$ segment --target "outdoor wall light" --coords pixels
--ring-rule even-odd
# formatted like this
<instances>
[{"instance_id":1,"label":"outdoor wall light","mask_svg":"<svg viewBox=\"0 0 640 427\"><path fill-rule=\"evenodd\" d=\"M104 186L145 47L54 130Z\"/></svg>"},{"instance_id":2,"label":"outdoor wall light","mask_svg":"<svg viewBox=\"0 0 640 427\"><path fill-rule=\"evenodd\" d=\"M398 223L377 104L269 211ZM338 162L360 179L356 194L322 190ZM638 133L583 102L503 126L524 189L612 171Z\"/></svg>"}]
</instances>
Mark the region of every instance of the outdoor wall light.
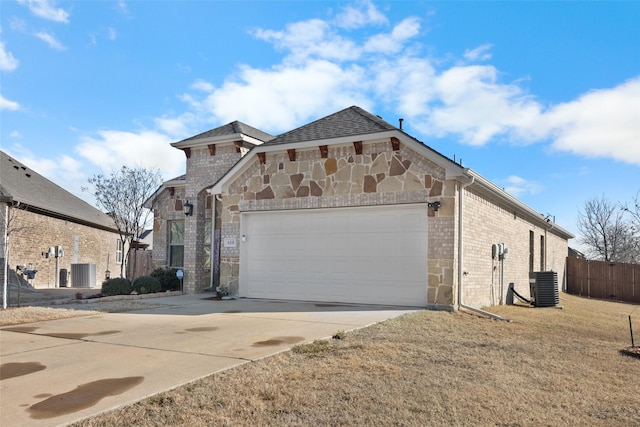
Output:
<instances>
[{"instance_id":1,"label":"outdoor wall light","mask_svg":"<svg viewBox=\"0 0 640 427\"><path fill-rule=\"evenodd\" d=\"M436 211L437 212L441 205L440 201L437 201L433 202L429 202L427 203L429 207L433 208L435 212Z\"/></svg>"},{"instance_id":2,"label":"outdoor wall light","mask_svg":"<svg viewBox=\"0 0 640 427\"><path fill-rule=\"evenodd\" d=\"M188 201L186 201L183 206L184 214L187 216L191 216L193 213L193 204Z\"/></svg>"}]
</instances>

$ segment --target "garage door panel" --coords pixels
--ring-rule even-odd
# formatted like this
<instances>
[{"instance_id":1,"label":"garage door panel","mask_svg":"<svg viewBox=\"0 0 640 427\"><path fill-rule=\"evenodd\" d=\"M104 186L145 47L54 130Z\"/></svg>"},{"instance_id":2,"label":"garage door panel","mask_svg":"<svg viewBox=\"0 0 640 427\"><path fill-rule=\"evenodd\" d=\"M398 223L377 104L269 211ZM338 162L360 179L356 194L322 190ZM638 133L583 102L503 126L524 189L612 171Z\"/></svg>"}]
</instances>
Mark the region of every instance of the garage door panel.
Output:
<instances>
[{"instance_id":1,"label":"garage door panel","mask_svg":"<svg viewBox=\"0 0 640 427\"><path fill-rule=\"evenodd\" d=\"M242 232L247 234L247 240L241 243L241 262L240 291L243 296L266 298L424 306L426 302L427 270L427 215L425 206L403 206L388 208L327 209L310 211L287 211L242 214Z\"/></svg>"}]
</instances>

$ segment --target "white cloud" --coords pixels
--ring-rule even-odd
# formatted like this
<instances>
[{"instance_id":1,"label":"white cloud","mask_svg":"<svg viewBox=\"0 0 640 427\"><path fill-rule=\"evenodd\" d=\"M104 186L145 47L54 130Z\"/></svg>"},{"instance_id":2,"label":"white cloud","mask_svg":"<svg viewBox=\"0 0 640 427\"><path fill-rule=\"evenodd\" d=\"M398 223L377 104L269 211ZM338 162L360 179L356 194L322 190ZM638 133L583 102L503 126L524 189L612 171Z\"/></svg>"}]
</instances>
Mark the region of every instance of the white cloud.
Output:
<instances>
[{"instance_id":1,"label":"white cloud","mask_svg":"<svg viewBox=\"0 0 640 427\"><path fill-rule=\"evenodd\" d=\"M128 6L127 2L124 0L118 0L117 7L121 14L126 17L129 17L129 13Z\"/></svg>"},{"instance_id":2,"label":"white cloud","mask_svg":"<svg viewBox=\"0 0 640 427\"><path fill-rule=\"evenodd\" d=\"M383 54L396 53L401 51L406 41L418 35L420 28L420 22L416 17L411 17L405 19L393 29L391 33L387 34L378 34L373 36L364 44L364 51Z\"/></svg>"},{"instance_id":3,"label":"white cloud","mask_svg":"<svg viewBox=\"0 0 640 427\"><path fill-rule=\"evenodd\" d=\"M51 48L62 51L62 50L66 50L66 47L60 42L52 35L44 31L42 31L35 34L36 37L48 44Z\"/></svg>"},{"instance_id":4,"label":"white cloud","mask_svg":"<svg viewBox=\"0 0 640 427\"><path fill-rule=\"evenodd\" d=\"M469 61L484 61L488 60L492 58L492 54L489 52L493 46L492 44L484 44L473 49L466 49L464 53L464 58Z\"/></svg>"},{"instance_id":5,"label":"white cloud","mask_svg":"<svg viewBox=\"0 0 640 427\"><path fill-rule=\"evenodd\" d=\"M16 110L20 109L20 104L14 101L9 100L0 95L0 111L3 110Z\"/></svg>"},{"instance_id":6,"label":"white cloud","mask_svg":"<svg viewBox=\"0 0 640 427\"><path fill-rule=\"evenodd\" d=\"M86 136L81 138L81 143L75 147L77 153L104 171L116 170L123 166L141 166L147 168L157 168L166 179L174 177L183 173L184 163L184 155L178 150L170 146L171 140L168 136L158 132L145 130L137 133L111 130L104 130L97 132L97 137Z\"/></svg>"},{"instance_id":7,"label":"white cloud","mask_svg":"<svg viewBox=\"0 0 640 427\"><path fill-rule=\"evenodd\" d=\"M369 25L384 25L388 23L386 16L380 12L372 2L367 0L358 2L354 5L350 5L343 8L341 12L336 17L335 22L338 27L349 29L354 29L363 27Z\"/></svg>"},{"instance_id":8,"label":"white cloud","mask_svg":"<svg viewBox=\"0 0 640 427\"><path fill-rule=\"evenodd\" d=\"M0 40L0 70L5 71L12 71L16 69L19 65L19 61L14 58L13 54L6 49L4 43Z\"/></svg>"},{"instance_id":9,"label":"white cloud","mask_svg":"<svg viewBox=\"0 0 640 427\"><path fill-rule=\"evenodd\" d=\"M343 68L329 61L309 61L304 66L282 66L267 70L262 70L244 66L237 72L237 77L226 82L201 101L192 100L192 107L203 112L210 112L217 122L225 123L235 120L241 120L253 126L272 132L278 132L292 129L309 119L323 113L330 113L357 103L365 108L371 104L361 87L366 81L364 70L355 66Z\"/></svg>"},{"instance_id":10,"label":"white cloud","mask_svg":"<svg viewBox=\"0 0 640 427\"><path fill-rule=\"evenodd\" d=\"M117 33L115 29L111 27L108 27L106 30L106 35L107 39L113 41L117 39Z\"/></svg>"},{"instance_id":11,"label":"white cloud","mask_svg":"<svg viewBox=\"0 0 640 427\"><path fill-rule=\"evenodd\" d=\"M69 13L61 8L56 8L55 2L48 0L18 0L18 4L26 5L33 14L41 18L62 23L69 23Z\"/></svg>"},{"instance_id":12,"label":"white cloud","mask_svg":"<svg viewBox=\"0 0 640 427\"><path fill-rule=\"evenodd\" d=\"M596 90L585 94L575 100L557 106L551 109L544 115L544 119L551 130L553 137L553 148L562 151L569 151L575 154L591 157L608 157L631 164L640 164L640 76L613 88Z\"/></svg>"},{"instance_id":13,"label":"white cloud","mask_svg":"<svg viewBox=\"0 0 640 427\"><path fill-rule=\"evenodd\" d=\"M210 92L214 90L214 85L211 83L203 79L197 79L191 84L190 88L196 90L204 92Z\"/></svg>"},{"instance_id":14,"label":"white cloud","mask_svg":"<svg viewBox=\"0 0 640 427\"><path fill-rule=\"evenodd\" d=\"M26 25L25 21L15 16L11 18L10 24L10 28L15 31L22 32L26 31Z\"/></svg>"},{"instance_id":15,"label":"white cloud","mask_svg":"<svg viewBox=\"0 0 640 427\"><path fill-rule=\"evenodd\" d=\"M542 186L538 183L534 181L529 181L521 177L513 175L499 181L503 186L505 191L515 197L519 197L525 194L536 194L542 192Z\"/></svg>"},{"instance_id":16,"label":"white cloud","mask_svg":"<svg viewBox=\"0 0 640 427\"><path fill-rule=\"evenodd\" d=\"M289 51L286 60L291 62L302 63L311 58L317 58L338 61L356 60L360 55L361 50L353 41L336 34L328 22L318 19L298 22L287 25L284 31L278 31L259 29L253 30L253 35L257 38L272 43L276 48Z\"/></svg>"},{"instance_id":17,"label":"white cloud","mask_svg":"<svg viewBox=\"0 0 640 427\"><path fill-rule=\"evenodd\" d=\"M190 136L190 132L192 132L194 127L198 126L200 122L199 118L193 113L188 112L176 117L162 116L164 117L156 118L154 120L156 126L159 130L177 140L180 140Z\"/></svg>"},{"instance_id":18,"label":"white cloud","mask_svg":"<svg viewBox=\"0 0 640 427\"><path fill-rule=\"evenodd\" d=\"M428 114L424 123L420 128L425 133L437 136L444 136L448 134L459 134L464 142L473 145L483 145L498 137L508 137L521 143L531 141L537 136L536 125L540 117L541 106L517 84L504 84L498 82L498 70L491 66L455 66L439 74L433 81L435 96L431 105L423 107Z\"/></svg>"}]
</instances>

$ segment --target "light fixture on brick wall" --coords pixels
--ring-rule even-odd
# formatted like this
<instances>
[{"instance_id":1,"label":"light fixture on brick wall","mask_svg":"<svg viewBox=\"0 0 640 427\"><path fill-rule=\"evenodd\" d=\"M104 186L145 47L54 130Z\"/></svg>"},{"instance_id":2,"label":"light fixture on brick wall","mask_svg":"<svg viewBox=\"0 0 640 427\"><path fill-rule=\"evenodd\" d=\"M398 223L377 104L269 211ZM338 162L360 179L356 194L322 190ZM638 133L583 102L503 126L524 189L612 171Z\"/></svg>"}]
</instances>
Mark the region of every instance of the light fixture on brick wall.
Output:
<instances>
[{"instance_id":1,"label":"light fixture on brick wall","mask_svg":"<svg viewBox=\"0 0 640 427\"><path fill-rule=\"evenodd\" d=\"M191 216L193 213L193 204L188 201L186 201L183 205L184 214L187 216Z\"/></svg>"},{"instance_id":2,"label":"light fixture on brick wall","mask_svg":"<svg viewBox=\"0 0 640 427\"><path fill-rule=\"evenodd\" d=\"M430 207L432 208L437 212L441 205L440 201L437 201L433 202L428 202L428 207Z\"/></svg>"}]
</instances>

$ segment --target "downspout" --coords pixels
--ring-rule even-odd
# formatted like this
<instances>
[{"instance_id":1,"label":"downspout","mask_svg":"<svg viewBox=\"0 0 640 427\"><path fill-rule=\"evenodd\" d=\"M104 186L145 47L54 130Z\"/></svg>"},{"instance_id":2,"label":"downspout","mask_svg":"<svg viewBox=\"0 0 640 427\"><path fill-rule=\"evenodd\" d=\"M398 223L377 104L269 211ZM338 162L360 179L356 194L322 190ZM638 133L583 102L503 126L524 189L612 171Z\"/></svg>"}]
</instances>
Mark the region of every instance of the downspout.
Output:
<instances>
[{"instance_id":1,"label":"downspout","mask_svg":"<svg viewBox=\"0 0 640 427\"><path fill-rule=\"evenodd\" d=\"M463 228L464 216L463 189L473 184L475 180L475 176L470 176L471 180L465 183L460 183L459 194L458 243L458 307L461 309L466 309L497 320L511 321L500 316L477 308L465 305L462 300L463 280L464 275L463 272Z\"/></svg>"}]
</instances>

